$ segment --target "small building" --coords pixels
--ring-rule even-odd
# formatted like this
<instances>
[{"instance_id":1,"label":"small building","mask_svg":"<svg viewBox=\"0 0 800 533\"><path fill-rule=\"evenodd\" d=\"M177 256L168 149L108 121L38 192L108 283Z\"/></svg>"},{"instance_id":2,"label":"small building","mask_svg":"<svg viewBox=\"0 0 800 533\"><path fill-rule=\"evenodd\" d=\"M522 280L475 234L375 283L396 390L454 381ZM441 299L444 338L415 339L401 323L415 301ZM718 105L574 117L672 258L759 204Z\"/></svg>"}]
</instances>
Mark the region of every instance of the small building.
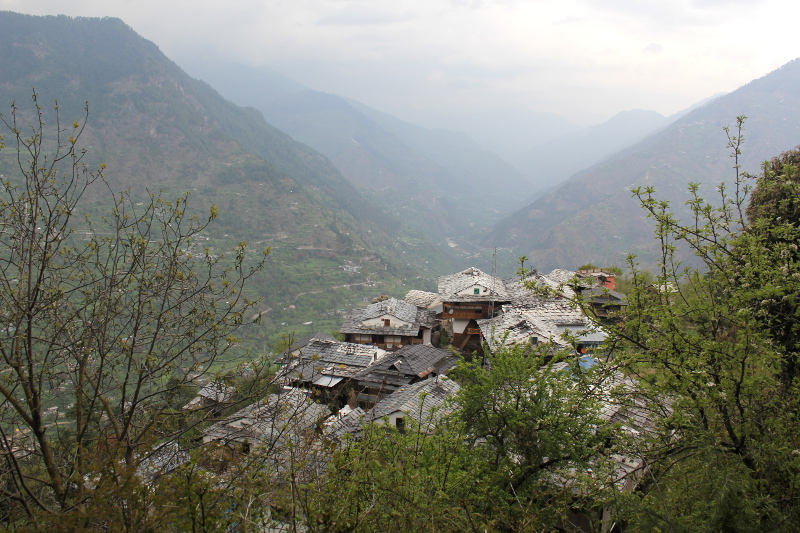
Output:
<instances>
[{"instance_id":1,"label":"small building","mask_svg":"<svg viewBox=\"0 0 800 533\"><path fill-rule=\"evenodd\" d=\"M226 385L219 381L211 381L202 388L198 393L196 397L183 407L184 410L193 410L215 408L222 408L230 404L236 391L235 387Z\"/></svg>"},{"instance_id":2,"label":"small building","mask_svg":"<svg viewBox=\"0 0 800 533\"><path fill-rule=\"evenodd\" d=\"M437 293L418 290L410 290L403 299L404 301L422 309L428 309L440 313L442 304Z\"/></svg>"},{"instance_id":3,"label":"small building","mask_svg":"<svg viewBox=\"0 0 800 533\"><path fill-rule=\"evenodd\" d=\"M244 408L203 431L202 440L203 444L214 443L227 449L230 455L237 454L248 454L256 447L272 449L307 440L316 434L320 423L331 414L327 406L314 402L307 391L288 387L282 394L273 394L264 399Z\"/></svg>"},{"instance_id":4,"label":"small building","mask_svg":"<svg viewBox=\"0 0 800 533\"><path fill-rule=\"evenodd\" d=\"M348 402L354 387L350 382L353 376L385 355L386 351L376 346L336 341L312 339L306 346L302 347L296 355L290 354L280 361L282 368L278 376L289 385L313 391L319 400L326 403L336 401L341 404Z\"/></svg>"},{"instance_id":5,"label":"small building","mask_svg":"<svg viewBox=\"0 0 800 533\"><path fill-rule=\"evenodd\" d=\"M426 309L421 309L416 306L405 301L390 298L369 305L365 308L353 310L340 329L347 342L372 345L388 351L393 351L412 344L430 344L432 331L436 325L436 314Z\"/></svg>"},{"instance_id":6,"label":"small building","mask_svg":"<svg viewBox=\"0 0 800 533\"><path fill-rule=\"evenodd\" d=\"M504 306L500 315L494 318L478 321L482 334L492 352L503 347L521 344L537 346L546 343L552 344L554 349L567 348L574 341L577 352L583 353L602 343L606 336L604 332L595 327L585 315L568 301L562 298L546 299L542 298L537 303L524 306Z\"/></svg>"},{"instance_id":7,"label":"small building","mask_svg":"<svg viewBox=\"0 0 800 533\"><path fill-rule=\"evenodd\" d=\"M351 435L353 439L358 439L362 433L363 422L366 412L359 407L353 408L345 406L335 415L327 419L323 424L323 433L325 437L334 442L340 442L344 439L346 435Z\"/></svg>"},{"instance_id":8,"label":"small building","mask_svg":"<svg viewBox=\"0 0 800 533\"><path fill-rule=\"evenodd\" d=\"M602 286L598 286L587 290L581 291L581 295L594 312L596 317L603 319L608 318L615 313L621 311L623 307L627 306L627 299L626 295Z\"/></svg>"},{"instance_id":9,"label":"small building","mask_svg":"<svg viewBox=\"0 0 800 533\"><path fill-rule=\"evenodd\" d=\"M591 282L594 287L603 287L610 290L616 290L616 274L610 270L606 269L595 268L576 271L575 276L582 280Z\"/></svg>"},{"instance_id":10,"label":"small building","mask_svg":"<svg viewBox=\"0 0 800 533\"><path fill-rule=\"evenodd\" d=\"M301 349L308 345L313 340L320 340L336 342L337 340L332 334L319 331L312 335L296 339L292 339L289 351L295 357L299 355Z\"/></svg>"},{"instance_id":11,"label":"small building","mask_svg":"<svg viewBox=\"0 0 800 533\"><path fill-rule=\"evenodd\" d=\"M487 274L476 268L472 267L454 274L439 277L438 284L439 299L442 303L442 321L448 321L453 333L451 344L461 351L482 351L481 332L476 320L492 318L500 312L500 307L511 302L511 298L507 289L505 280Z\"/></svg>"},{"instance_id":12,"label":"small building","mask_svg":"<svg viewBox=\"0 0 800 533\"><path fill-rule=\"evenodd\" d=\"M423 380L399 389L376 404L367 414L364 418L365 423L372 422L380 425L386 422L401 431L405 431L408 419L413 419L426 432L432 432L441 416L448 412L446 400L456 394L461 388L456 382L445 377L441 377Z\"/></svg>"},{"instance_id":13,"label":"small building","mask_svg":"<svg viewBox=\"0 0 800 533\"><path fill-rule=\"evenodd\" d=\"M358 399L358 404L365 409L370 409L378 402L403 387L418 381L441 375L454 366L457 361L457 357L447 350L436 348L430 345L409 345L395 352L390 352L365 369L356 374L353 378L357 383Z\"/></svg>"}]
</instances>

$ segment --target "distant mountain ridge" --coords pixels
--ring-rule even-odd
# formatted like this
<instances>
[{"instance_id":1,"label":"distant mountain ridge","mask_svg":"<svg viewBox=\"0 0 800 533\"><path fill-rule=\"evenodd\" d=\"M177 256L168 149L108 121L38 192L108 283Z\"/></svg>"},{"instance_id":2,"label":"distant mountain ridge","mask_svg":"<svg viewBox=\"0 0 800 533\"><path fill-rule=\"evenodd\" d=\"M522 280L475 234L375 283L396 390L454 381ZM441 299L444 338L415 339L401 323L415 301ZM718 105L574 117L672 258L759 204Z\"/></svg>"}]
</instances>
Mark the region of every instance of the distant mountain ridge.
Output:
<instances>
[{"instance_id":1,"label":"distant mountain ridge","mask_svg":"<svg viewBox=\"0 0 800 533\"><path fill-rule=\"evenodd\" d=\"M484 226L522 205L521 199L534 188L515 167L483 148L465 134L417 126L349 99L300 87L279 93L274 86L287 86L286 79L268 70L238 66L237 71L243 70L242 79L258 88L234 84L211 61L193 68L233 101L259 109L268 121L298 140L325 154L346 177L390 212L443 242L448 238L463 238L475 225ZM477 209L481 211L481 217L472 216Z\"/></svg>"},{"instance_id":2,"label":"distant mountain ridge","mask_svg":"<svg viewBox=\"0 0 800 533\"><path fill-rule=\"evenodd\" d=\"M723 127L733 124L738 115L747 115L742 168L757 173L761 162L800 144L800 61L795 60L773 72L691 111L660 131L604 161L577 173L551 193L535 201L498 224L483 238L482 245L512 248L516 253L528 255L535 267L546 270L554 267L573 268L585 262L607 265L623 265L628 252L636 254L643 263L652 266L657 260L651 226L629 191L638 186L655 186L657 197L669 200L679 214L686 214L682 207L688 196L686 190L689 182L702 182L702 195L713 197L716 184L730 180L733 174Z\"/></svg>"},{"instance_id":3,"label":"distant mountain ridge","mask_svg":"<svg viewBox=\"0 0 800 533\"><path fill-rule=\"evenodd\" d=\"M566 179L573 174L638 141L669 123L669 119L654 111L638 110L631 110L618 113L606 122L564 135L535 147L514 161L517 167L540 188L551 187Z\"/></svg>"}]
</instances>

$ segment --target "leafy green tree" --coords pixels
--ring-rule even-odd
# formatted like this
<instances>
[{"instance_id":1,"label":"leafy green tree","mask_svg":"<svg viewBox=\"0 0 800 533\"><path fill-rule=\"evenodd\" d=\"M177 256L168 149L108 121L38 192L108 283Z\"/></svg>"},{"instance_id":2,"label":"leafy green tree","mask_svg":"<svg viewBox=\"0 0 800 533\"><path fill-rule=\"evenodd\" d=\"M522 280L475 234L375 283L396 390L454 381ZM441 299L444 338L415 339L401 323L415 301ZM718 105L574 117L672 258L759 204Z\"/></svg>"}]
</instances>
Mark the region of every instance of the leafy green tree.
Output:
<instances>
[{"instance_id":1,"label":"leafy green tree","mask_svg":"<svg viewBox=\"0 0 800 533\"><path fill-rule=\"evenodd\" d=\"M103 169L92 173L82 161L86 153L79 144L88 117L67 126L60 124L57 106L50 126L34 93L32 115L13 107L9 117L1 117L9 140L2 155L16 164L16 171L7 175L0 187L0 441L0 504L6 525L32 530L69 522L76 528L107 527L92 520L116 512L113 521L131 530L144 527L137 520L148 517L147 508L136 508L133 486L142 486L136 469L158 443L177 442L208 414L202 411L190 416L173 405L181 391L214 370L237 340L233 335L254 303L242 295L243 284L263 263L245 267L246 243L238 245L230 258L216 258L197 248L194 238L218 215L215 206L204 220L189 215L186 196L169 201L154 193L143 203L134 202L128 194L116 194L104 187L110 213L99 220L81 217L82 199L96 188L104 188Z\"/></svg>"},{"instance_id":2,"label":"leafy green tree","mask_svg":"<svg viewBox=\"0 0 800 533\"><path fill-rule=\"evenodd\" d=\"M613 446L609 441L616 428L600 416L603 397L609 390L599 386L608 377L606 368L583 369L570 355L570 365L544 350L533 350L517 347L494 354L491 370L463 361L452 375L461 382L460 392L431 420L407 424L405 433L388 426L369 425L360 440L349 442L336 452L324 478L302 490L304 512L311 531L525 531L578 530L572 522L579 514L584 523L593 521L600 531L601 504L613 487Z\"/></svg>"},{"instance_id":3,"label":"leafy green tree","mask_svg":"<svg viewBox=\"0 0 800 533\"><path fill-rule=\"evenodd\" d=\"M750 177L738 169L744 117L739 117L736 129L729 136L736 176L733 190L719 186L720 201L712 203L700 197L698 184L690 184L692 218L688 224L675 219L667 202L657 200L652 187L633 191L656 224L656 235L661 243L661 264L655 285L645 285L632 258L633 284L623 322L611 334L617 346L616 361L629 374L637 378L653 409L655 427L651 435L644 435L635 453L649 461L638 491L623 497L619 516L633 531L796 531L800 494L800 451L797 432L800 409L797 378L792 372L797 346L792 336L780 334L782 326L794 326L796 307L791 306L800 287L800 263L795 261L800 225L774 212L799 200L795 188L777 175L792 167L768 165L758 179L750 218L746 217ZM682 246L690 249L701 262L702 268L685 267L676 258ZM762 200L773 195L775 182L780 182L782 200L769 206Z\"/></svg>"}]
</instances>

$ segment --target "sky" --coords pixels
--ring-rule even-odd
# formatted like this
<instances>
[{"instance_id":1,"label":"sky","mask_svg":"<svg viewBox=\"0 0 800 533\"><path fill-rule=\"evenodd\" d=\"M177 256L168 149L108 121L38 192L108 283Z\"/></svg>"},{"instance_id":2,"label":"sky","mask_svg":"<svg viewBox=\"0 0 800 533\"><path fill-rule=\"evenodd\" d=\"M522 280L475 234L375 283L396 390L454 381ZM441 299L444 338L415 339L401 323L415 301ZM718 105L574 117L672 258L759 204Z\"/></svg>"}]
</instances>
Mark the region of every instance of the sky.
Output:
<instances>
[{"instance_id":1,"label":"sky","mask_svg":"<svg viewBox=\"0 0 800 533\"><path fill-rule=\"evenodd\" d=\"M206 54L252 66L267 66L314 89L351 97L378 109L430 126L456 115L474 113L554 113L579 126L594 124L628 109L650 109L668 116L716 93L728 92L800 56L796 27L800 14L800 3L787 0L569 0L550 1L492 0L131 0L0 0L0 9L33 14L119 17L177 62Z\"/></svg>"}]
</instances>

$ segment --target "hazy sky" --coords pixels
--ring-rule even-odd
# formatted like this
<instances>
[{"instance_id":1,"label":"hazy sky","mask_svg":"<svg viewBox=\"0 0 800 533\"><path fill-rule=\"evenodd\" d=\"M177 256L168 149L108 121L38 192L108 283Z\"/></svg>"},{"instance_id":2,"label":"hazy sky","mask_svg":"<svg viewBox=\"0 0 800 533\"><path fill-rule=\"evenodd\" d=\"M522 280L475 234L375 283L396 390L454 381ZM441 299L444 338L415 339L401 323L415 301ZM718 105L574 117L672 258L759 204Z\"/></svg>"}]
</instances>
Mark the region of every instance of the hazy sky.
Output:
<instances>
[{"instance_id":1,"label":"hazy sky","mask_svg":"<svg viewBox=\"0 0 800 533\"><path fill-rule=\"evenodd\" d=\"M177 61L196 53L212 53L251 65L267 65L313 88L352 97L376 108L409 117L430 110L446 113L508 109L554 112L582 125L607 118L619 111L641 107L671 114L713 94L731 90L800 56L800 42L796 29L800 14L800 2L785 0L573 0L545 1L483 0L207 0L0 0L0 9L29 13L119 17Z\"/></svg>"}]
</instances>

